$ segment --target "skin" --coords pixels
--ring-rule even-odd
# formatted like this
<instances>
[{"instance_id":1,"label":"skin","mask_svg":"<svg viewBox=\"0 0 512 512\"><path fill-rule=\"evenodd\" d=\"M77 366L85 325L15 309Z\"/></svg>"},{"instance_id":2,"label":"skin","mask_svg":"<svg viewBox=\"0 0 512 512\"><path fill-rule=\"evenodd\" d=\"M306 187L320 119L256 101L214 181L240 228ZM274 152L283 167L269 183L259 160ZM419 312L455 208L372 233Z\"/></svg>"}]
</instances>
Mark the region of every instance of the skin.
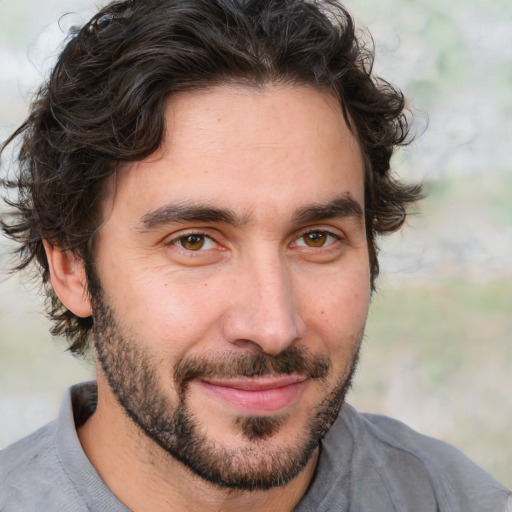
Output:
<instances>
[{"instance_id":1,"label":"skin","mask_svg":"<svg viewBox=\"0 0 512 512\"><path fill-rule=\"evenodd\" d=\"M162 147L146 160L124 165L109 184L110 195L103 205L105 221L98 235L95 256L96 271L103 291L103 300L114 314L118 330L153 362L159 390L173 408L179 399L171 370L181 361L191 358L219 359L251 354L279 355L292 346L329 359L332 365L324 380L293 374L291 383L281 376L193 379L188 387L187 406L209 439L235 456L245 450L253 453L253 464L262 464L280 450L292 450L303 441L311 411L342 381L348 378L362 338L370 297L370 275L364 221L364 166L358 142L344 122L339 101L330 93L303 86L267 86L260 88L226 85L210 89L177 94L169 100L166 113L167 131ZM313 476L319 451L315 451L303 470L284 486L262 491L234 491L213 485L196 475L147 437L126 414L98 363L98 408L78 433L85 452L110 489L133 511L188 510L292 510L305 492ZM81 261L46 243L53 285L62 302L77 315L90 316L92 309ZM285 420L266 440L248 438L240 432L237 417L274 417L280 415ZM176 206L190 210L191 205L230 211L233 218L186 220L176 218Z\"/></svg>"}]
</instances>

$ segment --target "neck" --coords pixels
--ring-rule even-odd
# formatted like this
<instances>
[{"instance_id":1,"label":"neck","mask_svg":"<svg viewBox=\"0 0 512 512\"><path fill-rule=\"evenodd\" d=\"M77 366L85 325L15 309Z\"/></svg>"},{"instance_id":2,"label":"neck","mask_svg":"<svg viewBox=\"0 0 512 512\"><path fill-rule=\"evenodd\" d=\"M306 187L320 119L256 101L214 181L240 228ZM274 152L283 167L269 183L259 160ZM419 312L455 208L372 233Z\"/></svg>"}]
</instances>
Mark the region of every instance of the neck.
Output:
<instances>
[{"instance_id":1,"label":"neck","mask_svg":"<svg viewBox=\"0 0 512 512\"><path fill-rule=\"evenodd\" d=\"M98 404L95 412L77 432L85 453L105 483L117 498L134 512L167 512L175 510L191 512L198 511L204 512L250 510L256 512L262 510L272 510L276 512L292 511L305 493L312 479L318 457L318 450L301 473L285 486L263 491L239 491L220 488L193 474L189 469L166 452L142 432L125 413L112 394L107 384L98 375Z\"/></svg>"}]
</instances>

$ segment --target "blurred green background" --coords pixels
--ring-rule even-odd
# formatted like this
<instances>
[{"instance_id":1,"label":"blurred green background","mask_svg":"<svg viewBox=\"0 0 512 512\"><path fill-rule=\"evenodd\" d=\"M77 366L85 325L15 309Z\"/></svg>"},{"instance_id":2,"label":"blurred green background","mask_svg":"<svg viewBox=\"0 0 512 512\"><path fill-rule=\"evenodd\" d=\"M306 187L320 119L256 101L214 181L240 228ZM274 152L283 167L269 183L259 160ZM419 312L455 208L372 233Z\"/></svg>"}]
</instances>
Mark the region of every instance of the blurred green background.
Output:
<instances>
[{"instance_id":1,"label":"blurred green background","mask_svg":"<svg viewBox=\"0 0 512 512\"><path fill-rule=\"evenodd\" d=\"M394 170L406 180L424 180L428 195L403 231L382 241L382 273L372 305L359 372L349 400L360 409L394 416L423 432L455 444L505 484L512 487L512 57L512 3L508 0L450 0L348 0L344 4L373 35L377 55L376 72L405 91L415 116L418 139L394 158ZM52 340L48 332L49 325L41 313L41 297L28 275L0 281L0 448L56 416L62 391L72 383L92 377L92 367L67 355L63 340ZM24 119L31 94L50 69L60 43L70 26L84 22L100 3L87 0L0 0L0 139L4 138ZM0 237L0 266L7 269L10 244Z\"/></svg>"}]
</instances>

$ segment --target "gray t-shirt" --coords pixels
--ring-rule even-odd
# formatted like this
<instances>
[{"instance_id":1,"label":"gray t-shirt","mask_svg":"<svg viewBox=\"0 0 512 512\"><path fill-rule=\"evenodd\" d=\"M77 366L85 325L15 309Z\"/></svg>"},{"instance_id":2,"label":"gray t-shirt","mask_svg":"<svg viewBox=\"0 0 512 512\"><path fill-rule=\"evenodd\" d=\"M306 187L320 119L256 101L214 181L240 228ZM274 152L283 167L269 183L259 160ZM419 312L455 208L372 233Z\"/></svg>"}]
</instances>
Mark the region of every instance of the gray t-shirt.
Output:
<instances>
[{"instance_id":1,"label":"gray t-shirt","mask_svg":"<svg viewBox=\"0 0 512 512\"><path fill-rule=\"evenodd\" d=\"M316 473L308 491L296 508L298 512L512 512L512 501L510 492L450 445L418 434L401 423L386 417L359 413L346 404L338 419L323 441ZM128 510L109 490L87 458L77 437L75 425L83 423L94 409L95 385L90 383L75 386L66 393L58 419L31 435L0 452L0 512L127 512Z\"/></svg>"}]
</instances>

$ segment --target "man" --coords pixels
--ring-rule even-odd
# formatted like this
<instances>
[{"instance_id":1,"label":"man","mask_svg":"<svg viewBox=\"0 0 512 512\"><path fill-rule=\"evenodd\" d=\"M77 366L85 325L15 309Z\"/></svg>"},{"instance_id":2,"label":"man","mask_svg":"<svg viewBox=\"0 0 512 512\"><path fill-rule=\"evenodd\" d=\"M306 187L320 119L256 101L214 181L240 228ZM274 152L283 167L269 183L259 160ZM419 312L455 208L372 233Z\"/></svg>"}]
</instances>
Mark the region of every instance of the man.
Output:
<instances>
[{"instance_id":1,"label":"man","mask_svg":"<svg viewBox=\"0 0 512 512\"><path fill-rule=\"evenodd\" d=\"M420 198L420 188L399 183L390 176L389 161L394 148L406 141L408 129L402 93L371 75L372 56L357 39L349 13L335 3L286 0L139 0L112 3L71 36L48 82L40 91L27 121L7 143L21 137L17 183L18 197L3 224L4 233L20 242L20 269L34 261L38 265L51 307L54 334L66 335L73 353L86 354L92 341L98 381L73 387L64 399L59 420L6 449L0 456L0 511L49 511L288 510L309 511L506 511L510 493L451 446L422 436L390 418L362 415L343 402L355 369L372 290L378 271L376 236L400 228L407 206Z\"/></svg>"}]
</instances>

